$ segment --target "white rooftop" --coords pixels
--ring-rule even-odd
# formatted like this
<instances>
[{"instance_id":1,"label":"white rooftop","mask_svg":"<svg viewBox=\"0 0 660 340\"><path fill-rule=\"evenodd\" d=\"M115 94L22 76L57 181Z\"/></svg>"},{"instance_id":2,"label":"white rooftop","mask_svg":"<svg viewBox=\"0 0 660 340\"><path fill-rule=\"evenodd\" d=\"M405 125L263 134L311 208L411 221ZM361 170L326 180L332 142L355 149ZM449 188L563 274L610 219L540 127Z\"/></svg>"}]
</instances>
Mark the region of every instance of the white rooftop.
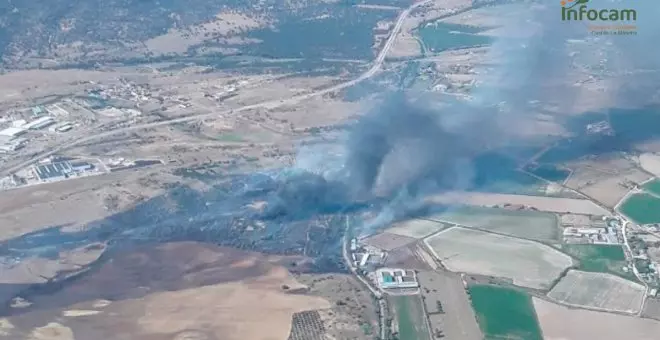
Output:
<instances>
[{"instance_id":1,"label":"white rooftop","mask_svg":"<svg viewBox=\"0 0 660 340\"><path fill-rule=\"evenodd\" d=\"M27 130L26 129L19 127L9 127L0 131L0 136L3 136L14 137L23 133Z\"/></svg>"}]
</instances>

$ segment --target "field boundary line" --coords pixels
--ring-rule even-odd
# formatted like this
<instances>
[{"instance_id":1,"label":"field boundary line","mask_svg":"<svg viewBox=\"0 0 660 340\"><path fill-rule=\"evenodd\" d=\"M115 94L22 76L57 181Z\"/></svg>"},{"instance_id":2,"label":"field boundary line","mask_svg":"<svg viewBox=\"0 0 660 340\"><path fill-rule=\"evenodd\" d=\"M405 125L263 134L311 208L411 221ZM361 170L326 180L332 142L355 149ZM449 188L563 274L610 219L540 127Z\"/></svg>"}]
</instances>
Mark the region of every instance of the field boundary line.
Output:
<instances>
[{"instance_id":1,"label":"field boundary line","mask_svg":"<svg viewBox=\"0 0 660 340\"><path fill-rule=\"evenodd\" d=\"M563 306L574 308L594 311L599 312L603 312L613 314L629 316L634 316L632 317L638 316L638 312L629 312L610 309L599 307L583 305L575 304L566 302L553 298L548 295L544 295L547 301L560 305L565 305Z\"/></svg>"}]
</instances>

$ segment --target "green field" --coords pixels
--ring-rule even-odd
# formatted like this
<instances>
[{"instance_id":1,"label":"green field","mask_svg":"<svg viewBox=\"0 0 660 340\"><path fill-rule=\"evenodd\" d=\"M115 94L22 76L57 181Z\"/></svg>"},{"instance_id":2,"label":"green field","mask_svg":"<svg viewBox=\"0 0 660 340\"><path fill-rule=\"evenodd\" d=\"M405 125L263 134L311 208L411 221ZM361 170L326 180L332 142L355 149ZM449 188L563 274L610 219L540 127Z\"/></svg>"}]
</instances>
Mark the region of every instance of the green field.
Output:
<instances>
[{"instance_id":1,"label":"green field","mask_svg":"<svg viewBox=\"0 0 660 340\"><path fill-rule=\"evenodd\" d=\"M417 295L412 296L391 296L391 302L394 307L396 317L396 321L398 325L398 332L397 339L402 340L430 340L430 333L426 321L426 317L424 313L421 298Z\"/></svg>"},{"instance_id":2,"label":"green field","mask_svg":"<svg viewBox=\"0 0 660 340\"><path fill-rule=\"evenodd\" d=\"M623 269L627 264L624 252L622 247L618 245L575 244L566 244L562 246L562 251L578 259L579 263L578 269L583 271L596 272L611 273L630 280L636 281L635 275L631 272L625 272Z\"/></svg>"},{"instance_id":3,"label":"green field","mask_svg":"<svg viewBox=\"0 0 660 340\"><path fill-rule=\"evenodd\" d=\"M438 52L450 49L463 48L491 44L493 39L487 36L477 34L486 29L463 25L450 24L439 22L426 24L419 29L419 35L427 51L423 52Z\"/></svg>"},{"instance_id":4,"label":"green field","mask_svg":"<svg viewBox=\"0 0 660 340\"><path fill-rule=\"evenodd\" d=\"M640 225L649 224L660 223L660 199L647 193L639 193L630 196L620 207L619 211Z\"/></svg>"},{"instance_id":5,"label":"green field","mask_svg":"<svg viewBox=\"0 0 660 340\"><path fill-rule=\"evenodd\" d=\"M242 137L237 134L231 133L222 133L216 138L218 141L227 142L243 142L244 140Z\"/></svg>"},{"instance_id":6,"label":"green field","mask_svg":"<svg viewBox=\"0 0 660 340\"><path fill-rule=\"evenodd\" d=\"M477 320L486 340L504 339L527 340L542 340L542 334L530 296L523 292L513 289L495 286L485 285L474 285L469 288L469 292L471 299L473 308L477 316Z\"/></svg>"},{"instance_id":7,"label":"green field","mask_svg":"<svg viewBox=\"0 0 660 340\"><path fill-rule=\"evenodd\" d=\"M654 195L660 196L660 179L656 178L644 184L643 189L648 192Z\"/></svg>"}]
</instances>

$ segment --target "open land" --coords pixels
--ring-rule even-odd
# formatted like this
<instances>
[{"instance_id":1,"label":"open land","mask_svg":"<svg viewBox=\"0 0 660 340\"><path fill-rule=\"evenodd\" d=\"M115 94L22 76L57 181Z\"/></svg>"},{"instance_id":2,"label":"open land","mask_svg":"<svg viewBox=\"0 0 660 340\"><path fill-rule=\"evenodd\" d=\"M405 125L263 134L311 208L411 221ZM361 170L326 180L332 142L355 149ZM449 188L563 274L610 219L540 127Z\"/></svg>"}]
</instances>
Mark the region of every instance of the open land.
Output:
<instances>
[{"instance_id":1,"label":"open land","mask_svg":"<svg viewBox=\"0 0 660 340\"><path fill-rule=\"evenodd\" d=\"M274 76L269 67L259 67L259 76L242 75L240 70L220 71L210 66L185 66L181 64L126 67L98 66L98 71L25 71L0 75L0 83L11 89L0 94L0 110L11 110L12 119L30 117L29 106L57 104L66 109L77 123L71 133L29 132L30 144L0 160L5 175L39 159L41 150L67 155L101 155L118 158L162 158L167 165L155 170L141 170L19 189L0 197L0 224L10 230L0 240L6 240L48 226L66 226L61 230L49 229L20 242L39 241L66 231L90 230L92 235L97 222L114 216L120 224L130 218L123 213L182 183L206 195L219 174L288 165L294 159L294 146L336 129L369 104L338 100L334 92L301 101L285 99L348 79L366 65L359 59L340 64L338 77L319 77L288 71ZM31 257L5 271L3 296L19 293L32 304L0 321L0 335L38 339L120 339L142 337L155 340L266 339L372 339L376 334L375 310L368 292L352 277L339 274L289 274L296 259L250 253L195 243L169 243L125 252L108 260L101 256L107 245L96 244L58 253L56 260ZM444 264L457 270L509 277L518 285L543 289L572 262L570 258L538 243L466 229L453 228L431 238ZM183 24L178 14L168 16L176 25L141 43L133 54L188 54L198 56L241 52L242 47L265 42L258 39L231 35L267 28L280 31L275 17L238 11L211 12L211 19L192 25ZM449 20L422 31L416 27L471 6L466 0L441 0L426 3L403 21L400 37L395 37L393 52L377 58L419 56L429 51L487 43L505 17L488 13L478 20ZM519 292L475 288L472 292L482 329L488 337L531 340L541 336L527 297ZM441 273L428 294L444 301L447 314L431 317L450 338L473 339L481 338L457 274ZM600 215L607 212L587 200L478 193L449 193L438 201L483 206L519 204L545 211ZM401 254L402 264L422 249L412 245L419 239L442 230L446 225L414 219L366 240L369 244ZM479 215L478 227L500 233L547 242L556 241L556 221L508 216ZM485 49L466 49L430 57L437 70L460 89L467 90L474 77L471 64L485 55ZM399 338L428 339L424 311L418 297L392 297ZM140 107L139 113L129 117L123 109L96 110L84 100L59 99L96 91L112 97L122 90L127 97L117 101L128 107ZM76 275L91 268L89 273L47 295L31 288L63 275ZM305 256L321 247L308 236L317 229L305 227L299 240ZM173 194L157 202L159 213L180 208ZM617 185L611 178L604 186L584 187L597 194ZM262 230L260 224L241 221L235 229ZM374 46L381 46L390 29L379 29ZM61 53L75 59L87 54L81 42L74 53ZM557 123L543 122L544 132L559 133ZM363 10L389 12L395 8L365 5ZM286 2L287 12L303 11L302 5ZM202 195L194 197L199 205L212 204ZM602 95L582 96L598 103ZM538 134L537 129L513 129L521 132ZM575 105L577 111L584 111L585 103ZM175 191L188 199L190 191ZM503 305L510 313L495 313ZM325 14L310 21L325 21ZM392 24L391 17L378 23ZM74 47L58 46L60 52ZM54 64L70 59L58 57ZM47 252L49 243L37 251ZM271 243L286 244L278 239Z\"/></svg>"},{"instance_id":2,"label":"open land","mask_svg":"<svg viewBox=\"0 0 660 340\"><path fill-rule=\"evenodd\" d=\"M148 336L154 339L170 339L186 332L203 334L209 338L244 339L270 339L274 336L284 340L290 333L292 316L299 312L332 308L330 302L324 298L305 294L290 294L288 290L306 292L309 288L299 283L280 262L284 259L191 242L185 242L146 247L114 256L112 261L103 264L92 274L84 277L53 294L24 296L33 305L11 313L8 319L15 327L10 334L15 339L40 330L34 328L56 321L71 330L72 338L122 339L129 335L133 338ZM99 305L100 300L109 302Z\"/></svg>"},{"instance_id":3,"label":"open land","mask_svg":"<svg viewBox=\"0 0 660 340\"><path fill-rule=\"evenodd\" d=\"M448 192L428 198L430 202L445 204L452 204L456 202L478 206L502 206L506 204L527 206L540 211L559 213L569 213L591 215L606 215L608 212L591 201L583 199L518 195L490 193L466 192Z\"/></svg>"},{"instance_id":4,"label":"open land","mask_svg":"<svg viewBox=\"0 0 660 340\"><path fill-rule=\"evenodd\" d=\"M571 308L537 298L533 298L534 307L545 339L557 340L562 339L592 339L615 340L623 339L638 340L645 340L654 339L660 331L660 322L654 320L616 314Z\"/></svg>"},{"instance_id":5,"label":"open land","mask_svg":"<svg viewBox=\"0 0 660 340\"><path fill-rule=\"evenodd\" d=\"M657 320L660 320L660 300L656 297L648 297L645 301L643 310L641 314L642 317L649 318Z\"/></svg>"},{"instance_id":6,"label":"open land","mask_svg":"<svg viewBox=\"0 0 660 340\"><path fill-rule=\"evenodd\" d=\"M462 281L460 275L443 271L427 271L418 271L417 278L421 288L421 292L432 330L441 330L447 339L475 340L479 340L483 338L482 334L471 306L470 301ZM442 312L438 311L438 303L442 305Z\"/></svg>"},{"instance_id":7,"label":"open land","mask_svg":"<svg viewBox=\"0 0 660 340\"><path fill-rule=\"evenodd\" d=\"M594 159L578 161L568 165L574 170L565 184L568 187L579 191L609 208L613 208L630 190L637 183L641 183L647 180L651 177L647 172L642 171L636 163L624 157L603 157Z\"/></svg>"},{"instance_id":8,"label":"open land","mask_svg":"<svg viewBox=\"0 0 660 340\"><path fill-rule=\"evenodd\" d=\"M397 333L397 338L404 339L431 340L430 333L427 324L426 316L423 309L420 296L416 295L411 295L405 296L401 295L399 296L388 296L389 304L393 309L395 317L393 324L393 333Z\"/></svg>"},{"instance_id":9,"label":"open land","mask_svg":"<svg viewBox=\"0 0 660 340\"><path fill-rule=\"evenodd\" d=\"M377 234L369 237L362 240L363 243L380 249L388 251L403 247L410 244L415 242L415 239L410 237L394 234L387 232Z\"/></svg>"},{"instance_id":10,"label":"open land","mask_svg":"<svg viewBox=\"0 0 660 340\"><path fill-rule=\"evenodd\" d=\"M387 233L395 234L419 239L426 237L448 227L448 225L428 219L413 219L395 223L392 227L387 229Z\"/></svg>"},{"instance_id":11,"label":"open land","mask_svg":"<svg viewBox=\"0 0 660 340\"><path fill-rule=\"evenodd\" d=\"M556 215L549 213L530 211L522 211L492 208L474 207L459 207L440 214L429 217L429 219L458 224L462 226L485 230L516 237L548 242L555 242L559 241L559 231L557 217Z\"/></svg>"},{"instance_id":12,"label":"open land","mask_svg":"<svg viewBox=\"0 0 660 340\"><path fill-rule=\"evenodd\" d=\"M660 177L660 155L651 153L644 153L639 156L639 162L641 167L645 170L657 177Z\"/></svg>"},{"instance_id":13,"label":"open land","mask_svg":"<svg viewBox=\"0 0 660 340\"><path fill-rule=\"evenodd\" d=\"M574 270L570 270L552 289L547 296L553 299L569 305L608 311L613 311L633 314L639 312L645 296L645 286L610 274L589 272L583 272Z\"/></svg>"},{"instance_id":14,"label":"open land","mask_svg":"<svg viewBox=\"0 0 660 340\"><path fill-rule=\"evenodd\" d=\"M646 193L637 193L628 197L619 207L620 212L638 224L647 224L660 223L660 198L654 196Z\"/></svg>"},{"instance_id":15,"label":"open land","mask_svg":"<svg viewBox=\"0 0 660 340\"><path fill-rule=\"evenodd\" d=\"M336 339L369 339L378 333L377 305L370 293L355 277L347 274L295 274L296 280L309 288L308 294L330 301L332 308L318 311L324 327L324 336ZM305 337L300 340L307 340Z\"/></svg>"},{"instance_id":16,"label":"open land","mask_svg":"<svg viewBox=\"0 0 660 340\"><path fill-rule=\"evenodd\" d=\"M515 285L540 289L549 288L554 280L567 268L573 264L572 259L568 256L548 246L534 242L465 228L454 227L427 238L425 241L445 267L451 271L502 277L511 279Z\"/></svg>"},{"instance_id":17,"label":"open land","mask_svg":"<svg viewBox=\"0 0 660 340\"><path fill-rule=\"evenodd\" d=\"M473 307L482 331L486 339L543 340L541 331L531 298L526 293L513 289L496 286L482 285L474 285L469 287L469 292Z\"/></svg>"}]
</instances>

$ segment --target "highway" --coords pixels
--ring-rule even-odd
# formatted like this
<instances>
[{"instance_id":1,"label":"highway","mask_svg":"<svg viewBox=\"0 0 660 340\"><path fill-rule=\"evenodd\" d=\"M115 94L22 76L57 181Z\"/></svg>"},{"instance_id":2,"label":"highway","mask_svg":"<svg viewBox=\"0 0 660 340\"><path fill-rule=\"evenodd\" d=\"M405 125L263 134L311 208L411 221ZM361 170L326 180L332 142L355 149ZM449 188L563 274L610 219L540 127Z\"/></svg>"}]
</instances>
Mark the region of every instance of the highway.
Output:
<instances>
[{"instance_id":1,"label":"highway","mask_svg":"<svg viewBox=\"0 0 660 340\"><path fill-rule=\"evenodd\" d=\"M78 145L120 134L128 132L180 123L187 122L257 109L272 109L283 106L295 104L311 98L320 96L350 87L373 76L379 72L389 51L393 45L396 38L405 20L414 9L433 1L431 0L426 0L414 4L401 12L386 42L369 69L358 77L352 80L313 92L294 96L287 99L278 99L249 105L233 109L228 109L223 111L189 116L142 124L101 132L85 137L67 142L12 166L0 170L0 175L5 176L17 171L42 159Z\"/></svg>"}]
</instances>

